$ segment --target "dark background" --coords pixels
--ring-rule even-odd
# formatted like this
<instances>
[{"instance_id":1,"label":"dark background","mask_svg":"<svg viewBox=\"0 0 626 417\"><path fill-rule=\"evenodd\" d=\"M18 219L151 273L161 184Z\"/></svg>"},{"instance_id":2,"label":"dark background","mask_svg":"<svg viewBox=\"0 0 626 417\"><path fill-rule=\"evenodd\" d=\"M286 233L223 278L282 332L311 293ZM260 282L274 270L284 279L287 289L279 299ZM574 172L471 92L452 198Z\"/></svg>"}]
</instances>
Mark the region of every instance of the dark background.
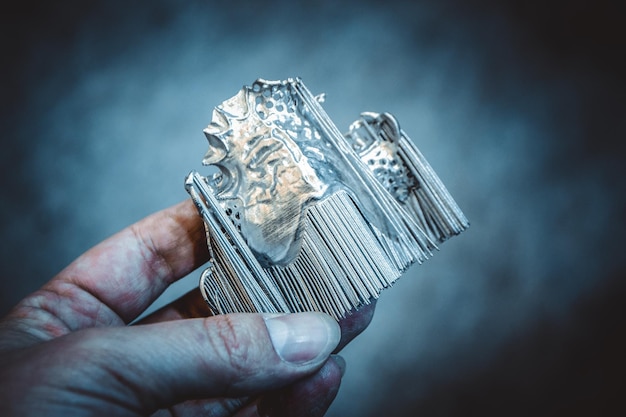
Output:
<instances>
[{"instance_id":1,"label":"dark background","mask_svg":"<svg viewBox=\"0 0 626 417\"><path fill-rule=\"evenodd\" d=\"M465 234L443 245L433 259L411 269L394 287L383 293L372 326L344 352L349 367L331 416L564 415L617 415L624 412L626 358L624 222L625 208L624 178L626 17L615 2L550 1L274 2L97 1L23 2L2 12L0 199L1 276L0 310L2 314L93 244L148 214L184 199L183 177L198 168L207 145L201 131L208 124L213 107L259 77L276 80L299 75L314 93L327 92L326 109L342 131L363 111L391 111L433 165L473 225ZM196 286L199 270L167 291L157 306Z\"/></svg>"}]
</instances>

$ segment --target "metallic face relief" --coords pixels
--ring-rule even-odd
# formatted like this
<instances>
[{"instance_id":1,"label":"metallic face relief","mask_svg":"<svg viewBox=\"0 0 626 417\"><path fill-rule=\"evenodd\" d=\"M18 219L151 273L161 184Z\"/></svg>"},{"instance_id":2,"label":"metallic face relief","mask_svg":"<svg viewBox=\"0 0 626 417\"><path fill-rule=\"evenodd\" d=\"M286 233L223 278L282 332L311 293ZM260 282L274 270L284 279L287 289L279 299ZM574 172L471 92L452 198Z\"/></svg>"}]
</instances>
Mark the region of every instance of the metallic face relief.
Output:
<instances>
[{"instance_id":1,"label":"metallic face relief","mask_svg":"<svg viewBox=\"0 0 626 417\"><path fill-rule=\"evenodd\" d=\"M215 313L264 311L269 312L324 311L338 318L377 297L381 290L389 286L412 264L427 259L438 244L468 228L468 222L431 167L390 114L364 113L343 136L320 106L320 96L314 97L299 79L272 82L260 79L215 108L210 124L204 131L210 145L202 164L216 166L220 171L209 179L193 171L186 180L186 187L205 222L212 259L201 280L201 290Z\"/></svg>"},{"instance_id":2,"label":"metallic face relief","mask_svg":"<svg viewBox=\"0 0 626 417\"><path fill-rule=\"evenodd\" d=\"M290 263L297 254L299 249L298 238L302 224L301 218L307 205L322 198L327 187L319 178L296 142L310 139L311 130L294 129L295 122L302 126L301 121L288 115L294 114L293 104L285 99L286 95L276 86L272 88L254 84L253 88L244 88L238 94L215 109L211 124L204 130L209 142L209 149L203 160L204 164L217 166L221 172L214 180L214 191L223 208L237 226L249 246L262 263L269 265Z\"/></svg>"}]
</instances>

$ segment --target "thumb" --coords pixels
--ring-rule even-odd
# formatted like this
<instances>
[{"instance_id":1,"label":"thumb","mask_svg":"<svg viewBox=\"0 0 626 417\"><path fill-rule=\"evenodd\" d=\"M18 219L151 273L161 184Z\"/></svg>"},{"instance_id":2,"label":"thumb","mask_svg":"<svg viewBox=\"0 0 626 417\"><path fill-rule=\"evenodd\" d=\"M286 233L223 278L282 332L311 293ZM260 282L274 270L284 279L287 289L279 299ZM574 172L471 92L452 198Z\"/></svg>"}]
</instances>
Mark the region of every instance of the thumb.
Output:
<instances>
[{"instance_id":1,"label":"thumb","mask_svg":"<svg viewBox=\"0 0 626 417\"><path fill-rule=\"evenodd\" d=\"M59 342L66 346L56 346L57 354L50 354L50 349L42 360L49 365L57 357L65 364L58 372L67 377L54 374L55 386L63 386L70 396L87 396L101 410L122 407L126 412L147 413L191 399L244 396L282 387L316 371L323 365L340 340L340 330L336 321L323 313L300 313L281 315L235 314L196 319L189 319L128 327L85 330L51 342ZM58 402L63 397L55 396Z\"/></svg>"}]
</instances>

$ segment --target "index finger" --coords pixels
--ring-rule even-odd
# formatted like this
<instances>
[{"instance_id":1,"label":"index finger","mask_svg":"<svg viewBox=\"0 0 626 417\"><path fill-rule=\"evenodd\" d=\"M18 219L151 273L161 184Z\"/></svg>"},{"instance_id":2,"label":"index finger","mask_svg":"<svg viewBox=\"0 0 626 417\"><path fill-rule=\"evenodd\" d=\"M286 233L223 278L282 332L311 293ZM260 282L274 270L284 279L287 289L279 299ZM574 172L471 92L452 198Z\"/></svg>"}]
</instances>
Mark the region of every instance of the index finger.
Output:
<instances>
[{"instance_id":1,"label":"index finger","mask_svg":"<svg viewBox=\"0 0 626 417\"><path fill-rule=\"evenodd\" d=\"M171 283L181 278L207 261L209 256L203 222L191 200L187 200L174 206L151 215L116 234L89 250L57 275L46 287L56 292L64 292L70 296L65 301L73 302L72 294L82 291L100 301L127 323L131 321L147 308ZM85 299L79 299L76 311L85 311Z\"/></svg>"}]
</instances>

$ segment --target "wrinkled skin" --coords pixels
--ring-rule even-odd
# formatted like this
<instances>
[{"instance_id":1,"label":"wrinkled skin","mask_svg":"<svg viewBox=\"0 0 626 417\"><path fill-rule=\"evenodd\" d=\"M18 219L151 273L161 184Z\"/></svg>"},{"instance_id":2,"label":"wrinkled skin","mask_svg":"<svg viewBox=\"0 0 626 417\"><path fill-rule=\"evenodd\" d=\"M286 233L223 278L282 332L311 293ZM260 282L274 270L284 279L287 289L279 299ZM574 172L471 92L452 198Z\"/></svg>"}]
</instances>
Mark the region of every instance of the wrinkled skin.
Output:
<instances>
[{"instance_id":1,"label":"wrinkled skin","mask_svg":"<svg viewBox=\"0 0 626 417\"><path fill-rule=\"evenodd\" d=\"M212 317L198 291L193 291L137 323L130 324L172 283L206 262L208 254L202 222L191 202L187 201L148 217L113 236L82 255L43 287L20 302L0 323L0 414L4 416L143 416L147 415L166 416L319 416L324 414L338 391L344 365L343 358L327 353L303 363L291 363L280 357L272 346L263 315L239 314ZM340 322L341 338L334 351L338 351L369 324L375 307L370 305ZM297 325L305 326L313 313L285 316Z\"/></svg>"}]
</instances>

